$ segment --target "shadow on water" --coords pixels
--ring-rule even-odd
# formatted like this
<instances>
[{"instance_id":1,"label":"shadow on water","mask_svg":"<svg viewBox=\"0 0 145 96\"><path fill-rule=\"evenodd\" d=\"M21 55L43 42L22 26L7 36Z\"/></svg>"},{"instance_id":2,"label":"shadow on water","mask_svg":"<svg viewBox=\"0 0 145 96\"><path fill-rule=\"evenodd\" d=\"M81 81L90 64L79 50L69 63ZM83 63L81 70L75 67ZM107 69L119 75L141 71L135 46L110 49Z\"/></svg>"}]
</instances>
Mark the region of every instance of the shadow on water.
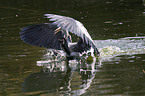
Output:
<instances>
[{"instance_id":1,"label":"shadow on water","mask_svg":"<svg viewBox=\"0 0 145 96\"><path fill-rule=\"evenodd\" d=\"M129 64L135 61L132 61L136 58L136 62L141 63L140 59L143 56L139 57L133 56L136 54L144 54L145 52L145 37L127 37L125 38L110 40L100 40L102 41L97 40L94 42L97 42L99 49L101 53L100 57L95 57L87 56L83 57L79 60L74 60L68 61L64 60L65 56L62 52L58 51L59 52L56 57L53 51L48 51L48 53L44 55L41 61L37 61L37 66L43 66L43 69L39 72L30 74L29 76L25 78L24 82L22 84L22 91L27 93L27 95L32 94L52 94L75 95L73 96L85 94L88 95L93 93L94 92L99 95L103 95L107 94L119 96L125 94L123 95L132 94L144 94L144 69L143 67L139 67L140 65L144 66L141 64ZM127 59L132 59L130 58L134 58L128 62ZM112 45L114 46L109 46Z\"/></svg>"}]
</instances>

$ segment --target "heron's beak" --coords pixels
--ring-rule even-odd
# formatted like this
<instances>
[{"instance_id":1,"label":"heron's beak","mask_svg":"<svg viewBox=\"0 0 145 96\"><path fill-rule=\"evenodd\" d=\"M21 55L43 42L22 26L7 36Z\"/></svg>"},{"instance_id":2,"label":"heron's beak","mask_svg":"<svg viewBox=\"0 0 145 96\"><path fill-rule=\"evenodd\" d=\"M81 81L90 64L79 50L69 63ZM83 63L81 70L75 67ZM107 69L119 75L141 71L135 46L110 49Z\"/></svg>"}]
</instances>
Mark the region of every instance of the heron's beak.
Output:
<instances>
[{"instance_id":1,"label":"heron's beak","mask_svg":"<svg viewBox=\"0 0 145 96\"><path fill-rule=\"evenodd\" d=\"M54 32L54 34L57 34L61 29L61 27L58 27Z\"/></svg>"}]
</instances>

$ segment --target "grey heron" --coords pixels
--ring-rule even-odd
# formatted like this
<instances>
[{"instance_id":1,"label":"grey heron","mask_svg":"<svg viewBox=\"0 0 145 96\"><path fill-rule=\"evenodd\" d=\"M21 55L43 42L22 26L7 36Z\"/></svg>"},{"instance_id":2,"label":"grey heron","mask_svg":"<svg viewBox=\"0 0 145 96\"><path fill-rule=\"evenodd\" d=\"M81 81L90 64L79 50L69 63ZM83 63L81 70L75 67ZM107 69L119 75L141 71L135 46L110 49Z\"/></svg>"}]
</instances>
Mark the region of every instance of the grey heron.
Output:
<instances>
[{"instance_id":1,"label":"grey heron","mask_svg":"<svg viewBox=\"0 0 145 96\"><path fill-rule=\"evenodd\" d=\"M64 16L52 14L45 14L46 18L49 18L49 21L54 21L51 23L46 23L31 25L26 27L21 30L20 35L21 39L25 42L29 44L41 47L45 47L49 49L52 49L61 50L65 51L68 57L72 55L70 54L73 52L77 52L81 53L88 50L92 47L93 48L95 53L98 54L99 54L99 52L94 42L89 34L87 30L83 25L82 23L72 18ZM76 43L72 45L74 46L70 46L71 38L71 34L70 36L69 32L73 33L79 37L80 37L80 40Z\"/></svg>"}]
</instances>

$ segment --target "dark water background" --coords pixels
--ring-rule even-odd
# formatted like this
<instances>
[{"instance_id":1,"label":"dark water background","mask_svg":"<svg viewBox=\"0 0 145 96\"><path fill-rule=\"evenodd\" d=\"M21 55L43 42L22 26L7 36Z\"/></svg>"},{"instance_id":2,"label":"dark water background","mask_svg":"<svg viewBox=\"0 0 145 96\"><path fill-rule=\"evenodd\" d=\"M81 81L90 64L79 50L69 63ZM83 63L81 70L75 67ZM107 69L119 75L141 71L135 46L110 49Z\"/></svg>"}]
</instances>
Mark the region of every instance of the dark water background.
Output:
<instances>
[{"instance_id":1,"label":"dark water background","mask_svg":"<svg viewBox=\"0 0 145 96\"><path fill-rule=\"evenodd\" d=\"M54 63L53 71L49 72L51 68L46 68L39 66L36 62L41 60L43 55L46 54L45 48L40 48L26 44L20 40L19 33L20 29L24 27L29 25L48 22L48 19L44 18L43 14L50 13L57 14L72 17L82 22L88 30L93 39L97 40L120 39L118 38L145 36L145 9L144 5L145 3L141 0L0 0L0 96L21 96L26 95L30 96L69 95L89 95L93 96L97 95L118 96L136 96L145 95L145 54L120 55L110 60L101 62L101 66L99 60L94 60L94 62L82 62L76 63L74 69L70 71L62 69L57 69ZM61 62L62 65L68 62ZM142 43L145 45L145 42Z\"/></svg>"}]
</instances>

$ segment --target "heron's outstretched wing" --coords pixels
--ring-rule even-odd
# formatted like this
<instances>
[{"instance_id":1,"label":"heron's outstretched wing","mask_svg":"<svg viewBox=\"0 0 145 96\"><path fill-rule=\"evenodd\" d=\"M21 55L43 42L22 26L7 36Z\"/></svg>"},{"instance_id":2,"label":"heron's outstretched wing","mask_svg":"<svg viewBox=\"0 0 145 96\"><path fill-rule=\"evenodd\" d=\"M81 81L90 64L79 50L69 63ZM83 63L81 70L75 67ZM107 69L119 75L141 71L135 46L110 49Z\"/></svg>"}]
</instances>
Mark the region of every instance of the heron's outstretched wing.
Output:
<instances>
[{"instance_id":1,"label":"heron's outstretched wing","mask_svg":"<svg viewBox=\"0 0 145 96\"><path fill-rule=\"evenodd\" d=\"M54 21L53 24L55 24L59 27L60 27L64 30L71 31L69 32L73 33L82 38L83 42L84 41L95 49L96 52L99 53L91 37L87 31L87 30L83 25L82 23L72 18L58 15L50 14L47 14L43 15L48 17L46 18L50 18L50 21Z\"/></svg>"},{"instance_id":2,"label":"heron's outstretched wing","mask_svg":"<svg viewBox=\"0 0 145 96\"><path fill-rule=\"evenodd\" d=\"M44 24L39 24L28 26L22 29L20 33L20 36L23 41L29 44L41 47L45 47L51 49L55 49L59 50L61 49L60 44L60 42L59 42L57 37L55 36L54 32L57 28L57 26L51 23L42 23Z\"/></svg>"}]
</instances>

